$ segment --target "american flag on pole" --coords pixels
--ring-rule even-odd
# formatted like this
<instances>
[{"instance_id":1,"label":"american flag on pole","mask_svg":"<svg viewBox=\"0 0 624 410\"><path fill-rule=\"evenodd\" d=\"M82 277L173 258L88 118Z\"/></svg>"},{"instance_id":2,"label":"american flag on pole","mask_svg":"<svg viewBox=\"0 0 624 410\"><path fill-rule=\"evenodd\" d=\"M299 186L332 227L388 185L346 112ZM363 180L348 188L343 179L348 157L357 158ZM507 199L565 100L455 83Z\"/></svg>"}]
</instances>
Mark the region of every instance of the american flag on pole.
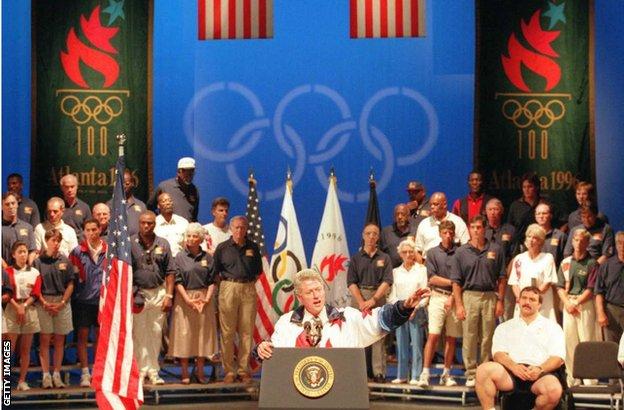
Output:
<instances>
[{"instance_id":1,"label":"american flag on pole","mask_svg":"<svg viewBox=\"0 0 624 410\"><path fill-rule=\"evenodd\" d=\"M107 259L109 263L107 271L103 277L100 295L99 316L100 331L93 372L92 386L95 391L98 409L137 409L143 402L142 382L139 378L139 373L133 350L132 327L133 322L132 311L132 283L133 279L130 241L128 233L126 208L123 187L123 177L125 166L122 141L115 171L116 179L113 194L111 216L109 227ZM125 135L120 138L125 140Z\"/></svg>"},{"instance_id":2,"label":"american flag on pole","mask_svg":"<svg viewBox=\"0 0 624 410\"><path fill-rule=\"evenodd\" d=\"M425 0L350 0L350 38L383 38L406 37L420 37L425 36Z\"/></svg>"},{"instance_id":3,"label":"american flag on pole","mask_svg":"<svg viewBox=\"0 0 624 410\"><path fill-rule=\"evenodd\" d=\"M257 312L253 337L256 344L270 337L273 332L273 325L277 318L272 306L272 289L269 281L267 277L267 272L269 272L269 266L262 223L262 219L260 215L258 195L257 196L256 181L250 171L249 182L249 189L246 213L248 224L247 237L258 245L262 256L263 267L263 271L255 284L257 295ZM251 368L256 369L260 366L252 359Z\"/></svg>"},{"instance_id":4,"label":"american flag on pole","mask_svg":"<svg viewBox=\"0 0 624 410\"><path fill-rule=\"evenodd\" d=\"M198 0L198 36L200 40L213 39L244 39L273 38L273 0Z\"/></svg>"}]
</instances>

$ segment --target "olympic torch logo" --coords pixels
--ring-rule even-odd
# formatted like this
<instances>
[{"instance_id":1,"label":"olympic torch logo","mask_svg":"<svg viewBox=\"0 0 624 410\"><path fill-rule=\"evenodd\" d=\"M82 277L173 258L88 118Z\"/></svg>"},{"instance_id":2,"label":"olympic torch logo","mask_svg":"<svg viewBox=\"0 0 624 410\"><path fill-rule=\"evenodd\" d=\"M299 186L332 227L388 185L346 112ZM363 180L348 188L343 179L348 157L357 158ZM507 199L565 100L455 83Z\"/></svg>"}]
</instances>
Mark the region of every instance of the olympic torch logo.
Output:
<instances>
[{"instance_id":1,"label":"olympic torch logo","mask_svg":"<svg viewBox=\"0 0 624 410\"><path fill-rule=\"evenodd\" d=\"M502 99L501 114L517 128L518 144L518 158L534 159L538 157L544 160L548 159L548 129L566 115L565 100L571 100L571 94L550 92L560 83L562 75L561 67L556 61L559 55L553 47L553 43L560 35L560 30L544 30L541 25L542 11L537 9L528 22L521 20L522 43L513 32L509 37L506 50L501 56L502 68L506 77L519 92L496 93L495 99ZM551 10L544 14L551 18L550 29L558 21L565 21L562 6L556 13ZM531 74L536 77L532 84L543 83L543 88L537 85L529 86L524 77Z\"/></svg>"},{"instance_id":2,"label":"olympic torch logo","mask_svg":"<svg viewBox=\"0 0 624 410\"><path fill-rule=\"evenodd\" d=\"M114 55L119 54L112 41L119 32L120 27L103 27L100 20L100 6L96 6L87 19L83 14L80 18L80 31L71 26L66 39L65 50L60 50L59 57L62 68L68 79L79 88L56 89L56 96L60 97L59 104L60 111L76 125L76 155L80 156L86 153L89 156L108 156L108 125L124 112L124 99L130 96L129 90L116 90L111 88L119 79L120 67ZM84 78L86 73L90 74L91 81ZM99 74L101 80L94 79L94 74ZM82 34L83 41L78 34Z\"/></svg>"}]
</instances>

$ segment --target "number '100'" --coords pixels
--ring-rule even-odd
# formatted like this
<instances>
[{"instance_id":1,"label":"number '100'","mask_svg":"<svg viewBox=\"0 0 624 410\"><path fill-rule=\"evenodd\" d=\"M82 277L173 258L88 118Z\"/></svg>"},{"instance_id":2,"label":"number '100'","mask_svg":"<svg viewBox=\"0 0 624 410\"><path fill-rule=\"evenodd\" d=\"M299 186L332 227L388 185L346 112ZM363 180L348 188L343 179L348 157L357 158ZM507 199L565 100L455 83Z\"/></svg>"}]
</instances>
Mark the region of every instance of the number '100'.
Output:
<instances>
[{"instance_id":1,"label":"number '100'","mask_svg":"<svg viewBox=\"0 0 624 410\"><path fill-rule=\"evenodd\" d=\"M518 158L521 159L525 158L532 159L536 159L538 148L539 150L539 157L544 160L548 159L548 130L541 130L540 132L539 145L536 130L529 130L526 136L521 129L517 131L518 139Z\"/></svg>"},{"instance_id":2,"label":"number '100'","mask_svg":"<svg viewBox=\"0 0 624 410\"><path fill-rule=\"evenodd\" d=\"M86 129L86 138L84 138L83 131L81 126L76 126L76 152L79 156L83 154L83 144L86 143L86 154L93 157L96 153L96 131L94 126L88 126ZM108 151L108 146L107 142L108 136L107 127L99 127L99 144L97 144L99 148L99 154L102 156L106 156Z\"/></svg>"}]
</instances>

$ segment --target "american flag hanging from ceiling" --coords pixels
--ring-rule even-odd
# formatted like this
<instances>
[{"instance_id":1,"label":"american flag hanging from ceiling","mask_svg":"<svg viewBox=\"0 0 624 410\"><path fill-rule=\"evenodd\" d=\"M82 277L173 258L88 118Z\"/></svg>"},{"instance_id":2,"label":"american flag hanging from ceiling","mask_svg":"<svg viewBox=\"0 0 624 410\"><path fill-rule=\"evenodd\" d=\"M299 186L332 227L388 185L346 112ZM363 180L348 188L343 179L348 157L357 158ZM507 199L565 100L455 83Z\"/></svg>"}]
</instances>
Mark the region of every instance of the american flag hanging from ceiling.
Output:
<instances>
[{"instance_id":1,"label":"american flag hanging from ceiling","mask_svg":"<svg viewBox=\"0 0 624 410\"><path fill-rule=\"evenodd\" d=\"M408 37L420 37L425 36L425 0L350 0L350 38L385 38Z\"/></svg>"},{"instance_id":2,"label":"american flag hanging from ceiling","mask_svg":"<svg viewBox=\"0 0 624 410\"><path fill-rule=\"evenodd\" d=\"M265 39L273 37L273 0L198 0L198 36L199 40L218 39Z\"/></svg>"}]
</instances>

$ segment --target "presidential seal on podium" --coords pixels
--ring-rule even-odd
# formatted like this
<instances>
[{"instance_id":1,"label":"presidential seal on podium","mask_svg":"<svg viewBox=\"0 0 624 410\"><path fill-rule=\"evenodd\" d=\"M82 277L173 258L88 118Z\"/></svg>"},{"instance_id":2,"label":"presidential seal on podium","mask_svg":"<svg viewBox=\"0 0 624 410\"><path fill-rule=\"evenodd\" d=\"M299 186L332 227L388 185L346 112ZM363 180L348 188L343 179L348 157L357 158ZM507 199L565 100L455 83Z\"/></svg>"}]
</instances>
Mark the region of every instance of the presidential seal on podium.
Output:
<instances>
[{"instance_id":1,"label":"presidential seal on podium","mask_svg":"<svg viewBox=\"0 0 624 410\"><path fill-rule=\"evenodd\" d=\"M308 356L299 361L295 367L293 373L293 381L298 392L309 398L317 398L322 396L329 392L333 385L335 376L334 370L329 362L323 358L318 356Z\"/></svg>"}]
</instances>

